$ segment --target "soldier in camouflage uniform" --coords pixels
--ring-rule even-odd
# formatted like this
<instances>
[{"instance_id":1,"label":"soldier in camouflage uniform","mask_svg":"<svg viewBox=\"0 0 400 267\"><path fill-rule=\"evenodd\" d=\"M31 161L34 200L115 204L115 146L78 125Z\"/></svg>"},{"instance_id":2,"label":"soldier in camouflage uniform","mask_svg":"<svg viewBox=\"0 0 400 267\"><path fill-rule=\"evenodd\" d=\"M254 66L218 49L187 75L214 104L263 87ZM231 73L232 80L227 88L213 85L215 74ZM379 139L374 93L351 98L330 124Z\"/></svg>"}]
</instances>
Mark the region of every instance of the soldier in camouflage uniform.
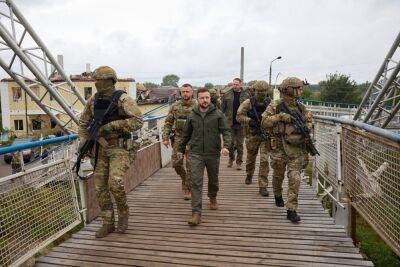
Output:
<instances>
[{"instance_id":1,"label":"soldier in camouflage uniform","mask_svg":"<svg viewBox=\"0 0 400 267\"><path fill-rule=\"evenodd\" d=\"M215 88L211 88L210 90L209 88L209 91L211 95L211 102L216 108L221 109L221 102L220 97L217 90Z\"/></svg>"},{"instance_id":2,"label":"soldier in camouflage uniform","mask_svg":"<svg viewBox=\"0 0 400 267\"><path fill-rule=\"evenodd\" d=\"M310 112L302 104L297 101L300 97L303 83L299 78L289 77L283 81L280 90L282 99L274 101L270 104L262 116L262 126L266 129L272 128L271 149L271 154L273 173L273 189L275 197L276 206L284 206L282 195L282 183L284 178L285 170L287 170L288 182L288 191L286 203L287 211L287 219L293 222L300 222L300 217L296 212L298 205L298 194L300 186L301 178L300 174L308 161L308 153L304 144L304 138L293 125L292 120L292 116L281 111L284 104L292 111L297 111L301 114L307 123L307 127L311 129L312 125L312 117Z\"/></svg>"},{"instance_id":3,"label":"soldier in camouflage uniform","mask_svg":"<svg viewBox=\"0 0 400 267\"><path fill-rule=\"evenodd\" d=\"M242 103L249 97L248 90L243 89L241 85L242 83L241 79L235 78L232 83L232 87L224 93L221 105L221 111L224 113L231 128L232 139L229 151L229 160L228 167L232 167L235 159L235 151L237 152L236 157L236 169L241 170L242 161L243 153L243 149L244 135L243 128L240 124L236 119L237 111L241 103Z\"/></svg>"},{"instance_id":4,"label":"soldier in camouflage uniform","mask_svg":"<svg viewBox=\"0 0 400 267\"><path fill-rule=\"evenodd\" d=\"M186 155L186 171L183 165L184 165L184 159L177 157L178 148L181 141L183 129L187 118L193 108L196 104L196 100L192 99L193 94L193 90L191 84L184 84L181 89L180 92L182 99L171 105L171 107L165 121L163 133L163 144L168 147L170 143L170 135L173 134L172 149L173 147L172 160L172 165L176 172L181 178L182 182L182 192L185 200L189 200L191 197L190 185L191 171L189 162L187 159L188 155Z\"/></svg>"},{"instance_id":5,"label":"soldier in camouflage uniform","mask_svg":"<svg viewBox=\"0 0 400 267\"><path fill-rule=\"evenodd\" d=\"M125 173L133 161L135 153L138 147L131 137L131 133L141 128L143 124L143 119L141 113L133 99L125 93L122 93L117 102L118 109L111 114L108 123L102 126L99 131L99 141L96 147L98 156L93 176L96 190L97 197L101 211L101 216L103 220L103 225L96 233L96 237L100 238L107 235L115 230L114 221L114 212L110 192L111 192L116 202L118 213L118 219L117 232L124 233L128 226L128 221L129 213L126 196L123 178ZM88 137L87 128L91 121L100 117L104 116L105 111L110 104L110 100L118 90L114 89L117 78L115 71L111 68L106 66L101 66L95 70L93 76L97 90L96 94L88 100L79 122L79 136L80 144L83 144ZM95 155L96 151L91 153Z\"/></svg>"},{"instance_id":6,"label":"soldier in camouflage uniform","mask_svg":"<svg viewBox=\"0 0 400 267\"><path fill-rule=\"evenodd\" d=\"M251 184L255 168L256 159L259 149L260 151L260 161L258 182L259 184L259 191L260 195L267 197L269 194L267 189L268 183L269 164L270 144L270 140L264 140L260 131L262 115L271 101L268 83L264 81L258 81L252 86L251 90L254 91L254 99L255 109L259 120L258 124L252 105L252 101L249 99L245 100L240 106L237 113L237 121L244 127L246 138L247 157L246 160L246 175L245 184Z\"/></svg>"}]
</instances>

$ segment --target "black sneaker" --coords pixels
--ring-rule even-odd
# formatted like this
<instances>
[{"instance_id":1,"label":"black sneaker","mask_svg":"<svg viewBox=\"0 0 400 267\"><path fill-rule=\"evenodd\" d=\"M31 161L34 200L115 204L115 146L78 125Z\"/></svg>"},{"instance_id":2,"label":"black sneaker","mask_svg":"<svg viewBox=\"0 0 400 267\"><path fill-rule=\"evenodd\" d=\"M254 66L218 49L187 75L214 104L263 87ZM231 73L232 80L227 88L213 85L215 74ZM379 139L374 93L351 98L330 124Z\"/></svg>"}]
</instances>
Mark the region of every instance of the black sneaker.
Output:
<instances>
[{"instance_id":1,"label":"black sneaker","mask_svg":"<svg viewBox=\"0 0 400 267\"><path fill-rule=\"evenodd\" d=\"M284 201L282 197L283 196L275 196L275 203L277 207L284 207Z\"/></svg>"},{"instance_id":2,"label":"black sneaker","mask_svg":"<svg viewBox=\"0 0 400 267\"><path fill-rule=\"evenodd\" d=\"M252 176L251 175L247 175L245 180L245 184L249 185L250 184L252 183Z\"/></svg>"},{"instance_id":3,"label":"black sneaker","mask_svg":"<svg viewBox=\"0 0 400 267\"><path fill-rule=\"evenodd\" d=\"M259 188L259 192L261 196L266 197L270 196L269 195L269 191L268 193L267 188Z\"/></svg>"},{"instance_id":4,"label":"black sneaker","mask_svg":"<svg viewBox=\"0 0 400 267\"><path fill-rule=\"evenodd\" d=\"M287 219L291 221L292 223L296 223L300 221L301 219L299 215L296 214L298 213L294 210L287 210Z\"/></svg>"}]
</instances>

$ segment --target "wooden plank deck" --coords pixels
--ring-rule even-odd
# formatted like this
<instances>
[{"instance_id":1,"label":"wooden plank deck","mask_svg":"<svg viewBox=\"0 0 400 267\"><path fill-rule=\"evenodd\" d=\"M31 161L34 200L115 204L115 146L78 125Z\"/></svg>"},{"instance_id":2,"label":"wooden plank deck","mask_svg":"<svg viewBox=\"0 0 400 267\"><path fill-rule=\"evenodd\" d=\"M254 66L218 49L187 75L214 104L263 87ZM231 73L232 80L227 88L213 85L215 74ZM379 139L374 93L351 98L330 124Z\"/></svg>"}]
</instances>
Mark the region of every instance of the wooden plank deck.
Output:
<instances>
[{"instance_id":1,"label":"wooden plank deck","mask_svg":"<svg viewBox=\"0 0 400 267\"><path fill-rule=\"evenodd\" d=\"M70 239L56 247L48 254L38 259L37 266L216 266L369 266L373 266L371 262L363 260L358 249L353 246L351 239L347 237L343 228L336 226L315 196L312 188L305 184L301 185L299 213L303 221L296 225L289 222L286 218L286 210L275 206L272 194L267 198L259 197L257 179L249 186L244 184L245 172L226 168L226 158L223 158L220 169L220 192L218 196L219 207L217 211L210 210L206 189L204 190L202 223L194 228L186 225L191 213L190 202L182 199L180 191L180 180L171 168L164 168L160 170L130 193L128 197L131 213L127 234L114 233L103 239L95 239L94 232L100 227L100 221L96 220L74 235Z\"/></svg>"}]
</instances>

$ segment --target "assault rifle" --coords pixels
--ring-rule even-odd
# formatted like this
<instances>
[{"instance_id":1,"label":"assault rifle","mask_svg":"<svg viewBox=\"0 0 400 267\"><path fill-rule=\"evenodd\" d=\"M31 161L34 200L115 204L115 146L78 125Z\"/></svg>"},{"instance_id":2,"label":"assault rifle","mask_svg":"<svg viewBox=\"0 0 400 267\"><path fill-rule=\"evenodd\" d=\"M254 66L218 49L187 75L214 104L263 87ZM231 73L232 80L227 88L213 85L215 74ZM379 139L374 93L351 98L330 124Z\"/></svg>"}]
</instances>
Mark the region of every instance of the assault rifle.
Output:
<instances>
[{"instance_id":1,"label":"assault rifle","mask_svg":"<svg viewBox=\"0 0 400 267\"><path fill-rule=\"evenodd\" d=\"M255 131L257 133L261 134L261 136L263 139L263 140L267 141L270 137L269 133L265 131L265 129L261 127L261 121L258 115L256 108L256 100L254 96L250 96L250 101L252 108L252 113L254 113L254 117L256 122ZM271 101L268 97L267 103L267 107Z\"/></svg>"},{"instance_id":2,"label":"assault rifle","mask_svg":"<svg viewBox=\"0 0 400 267\"><path fill-rule=\"evenodd\" d=\"M297 130L304 138L307 151L313 156L318 155L320 155L313 143L310 135L310 131L306 124L306 120L302 114L297 110L291 111L287 106L283 100L279 105L279 110L282 112L289 114L292 118L293 124L294 126Z\"/></svg>"},{"instance_id":3,"label":"assault rifle","mask_svg":"<svg viewBox=\"0 0 400 267\"><path fill-rule=\"evenodd\" d=\"M109 118L112 113L118 108L118 101L121 95L126 92L120 90L116 90L111 97L110 105L107 108L104 114L101 118L97 120L93 119L87 128L87 132L89 133L89 137L79 149L77 154L77 160L73 167L76 171L78 177L83 180L87 180L89 177L81 177L78 173L80 169L81 161L92 151L94 146L96 145L95 158L95 166L97 162L98 150L98 146L99 142L106 142L102 137L100 141L98 135L101 127L109 122Z\"/></svg>"}]
</instances>

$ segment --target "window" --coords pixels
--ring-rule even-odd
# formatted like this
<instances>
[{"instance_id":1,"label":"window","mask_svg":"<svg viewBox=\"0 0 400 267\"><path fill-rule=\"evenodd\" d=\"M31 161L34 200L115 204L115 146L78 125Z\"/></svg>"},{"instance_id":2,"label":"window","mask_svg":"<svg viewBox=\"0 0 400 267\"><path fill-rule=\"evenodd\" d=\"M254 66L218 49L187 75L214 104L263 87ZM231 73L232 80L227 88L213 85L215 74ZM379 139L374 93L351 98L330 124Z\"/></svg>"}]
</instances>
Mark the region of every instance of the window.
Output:
<instances>
[{"instance_id":1,"label":"window","mask_svg":"<svg viewBox=\"0 0 400 267\"><path fill-rule=\"evenodd\" d=\"M22 96L22 91L20 87L12 87L13 101L15 102L19 102L17 101L21 100Z\"/></svg>"},{"instance_id":2,"label":"window","mask_svg":"<svg viewBox=\"0 0 400 267\"><path fill-rule=\"evenodd\" d=\"M85 100L88 100L92 95L92 87L84 87L84 96Z\"/></svg>"},{"instance_id":3,"label":"window","mask_svg":"<svg viewBox=\"0 0 400 267\"><path fill-rule=\"evenodd\" d=\"M39 93L40 95L39 87L37 86L33 86L35 87L31 87L31 89L35 94L39 99L40 97ZM31 100L32 101L33 101L32 97Z\"/></svg>"},{"instance_id":4,"label":"window","mask_svg":"<svg viewBox=\"0 0 400 267\"><path fill-rule=\"evenodd\" d=\"M42 128L42 122L40 120L36 119L32 119L32 129L35 130L41 130Z\"/></svg>"},{"instance_id":5,"label":"window","mask_svg":"<svg viewBox=\"0 0 400 267\"><path fill-rule=\"evenodd\" d=\"M14 126L15 130L23 130L23 120L14 120Z\"/></svg>"},{"instance_id":6,"label":"window","mask_svg":"<svg viewBox=\"0 0 400 267\"><path fill-rule=\"evenodd\" d=\"M51 122L51 127L52 129L56 127L57 123L56 125L56 121L55 123L52 119Z\"/></svg>"}]
</instances>

